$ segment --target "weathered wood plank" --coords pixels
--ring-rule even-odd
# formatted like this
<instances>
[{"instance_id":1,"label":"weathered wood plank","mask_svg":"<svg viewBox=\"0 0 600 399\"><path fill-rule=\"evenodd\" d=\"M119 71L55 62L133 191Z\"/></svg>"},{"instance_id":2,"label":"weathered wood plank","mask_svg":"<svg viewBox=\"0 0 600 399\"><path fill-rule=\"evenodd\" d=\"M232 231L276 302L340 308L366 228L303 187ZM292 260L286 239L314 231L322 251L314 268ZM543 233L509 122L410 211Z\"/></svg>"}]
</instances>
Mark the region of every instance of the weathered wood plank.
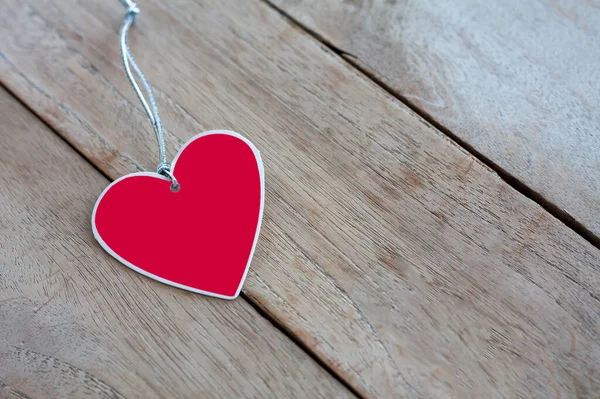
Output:
<instances>
[{"instance_id":1,"label":"weathered wood plank","mask_svg":"<svg viewBox=\"0 0 600 399\"><path fill-rule=\"evenodd\" d=\"M597 322L600 318L600 252L540 208L504 183L500 178L421 119L260 1L143 1L141 16L132 32L131 45L144 70L157 89L171 155L182 141L206 128L227 128L244 133L259 147L265 163L267 193L263 231L243 293L267 311L366 397L428 396L483 397L519 396L533 397L590 395L600 389L600 333ZM39 2L6 0L1 20L0 79L63 136L113 178L138 169L155 167L156 150L153 136L122 71L116 35L123 12L118 3L88 3L82 8L73 0Z\"/></svg>"},{"instance_id":2,"label":"weathered wood plank","mask_svg":"<svg viewBox=\"0 0 600 399\"><path fill-rule=\"evenodd\" d=\"M3 169L0 179L0 370L0 396L17 398L88 397L116 398L129 397L225 398L240 397L350 397L349 392L305 353L260 315L244 300L232 302L212 300L161 285L118 265L95 242L90 229L90 206L108 182L97 171L4 90L0 88L0 157Z\"/></svg>"},{"instance_id":3,"label":"weathered wood plank","mask_svg":"<svg viewBox=\"0 0 600 399\"><path fill-rule=\"evenodd\" d=\"M346 57L376 76L396 92L510 174L578 221L596 236L600 236L600 117L600 24L600 4L596 1L529 1L511 0L494 1L462 0L458 1L358 0L268 0L346 53Z\"/></svg>"}]
</instances>

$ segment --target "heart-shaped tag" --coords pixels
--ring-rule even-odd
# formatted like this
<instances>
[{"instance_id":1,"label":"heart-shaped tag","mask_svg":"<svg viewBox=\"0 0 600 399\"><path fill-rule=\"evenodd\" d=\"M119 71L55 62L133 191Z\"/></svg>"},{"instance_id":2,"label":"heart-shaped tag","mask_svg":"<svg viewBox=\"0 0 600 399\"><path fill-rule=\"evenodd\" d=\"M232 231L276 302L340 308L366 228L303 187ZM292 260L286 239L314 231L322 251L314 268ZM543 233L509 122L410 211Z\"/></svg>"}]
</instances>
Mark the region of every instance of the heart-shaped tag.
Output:
<instances>
[{"instance_id":1,"label":"heart-shaped tag","mask_svg":"<svg viewBox=\"0 0 600 399\"><path fill-rule=\"evenodd\" d=\"M156 280L186 290L226 299L234 299L239 295L251 261L258 238L263 211L264 195L264 173L260 154L253 144L237 133L226 131L208 131L194 137L185 144L173 161L171 171L181 186L179 192L171 192L169 179L156 173L146 172L129 174L116 180L105 189L97 200L92 216L92 226L95 238L106 251L122 263L136 271Z\"/></svg>"}]
</instances>

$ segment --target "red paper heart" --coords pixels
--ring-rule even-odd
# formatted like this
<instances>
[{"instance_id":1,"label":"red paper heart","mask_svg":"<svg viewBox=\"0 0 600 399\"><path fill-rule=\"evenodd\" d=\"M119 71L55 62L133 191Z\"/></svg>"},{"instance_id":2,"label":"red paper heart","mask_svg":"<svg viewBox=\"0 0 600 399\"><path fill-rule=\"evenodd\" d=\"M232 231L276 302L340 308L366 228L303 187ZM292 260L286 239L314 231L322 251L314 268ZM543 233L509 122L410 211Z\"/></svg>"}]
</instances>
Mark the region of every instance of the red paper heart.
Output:
<instances>
[{"instance_id":1,"label":"red paper heart","mask_svg":"<svg viewBox=\"0 0 600 399\"><path fill-rule=\"evenodd\" d=\"M119 178L107 187L97 200L92 217L92 225L95 238L114 257L127 266L158 281L191 291L231 300L238 296L246 276L258 237L263 210L264 188L264 174L259 152L248 140L236 133L225 131L209 131L196 136L186 143L174 160L171 170L181 187L177 193L170 191L170 180L156 173L135 173Z\"/></svg>"}]
</instances>

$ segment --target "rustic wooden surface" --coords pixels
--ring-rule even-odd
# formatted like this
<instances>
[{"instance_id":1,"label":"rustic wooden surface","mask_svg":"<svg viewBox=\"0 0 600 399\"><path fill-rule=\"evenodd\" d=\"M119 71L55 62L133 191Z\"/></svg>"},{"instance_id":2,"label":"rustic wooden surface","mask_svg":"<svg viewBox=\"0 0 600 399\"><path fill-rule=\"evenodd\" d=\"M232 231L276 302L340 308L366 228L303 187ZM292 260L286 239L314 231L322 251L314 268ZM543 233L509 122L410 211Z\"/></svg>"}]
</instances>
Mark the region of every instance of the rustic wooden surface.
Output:
<instances>
[{"instance_id":1,"label":"rustic wooden surface","mask_svg":"<svg viewBox=\"0 0 600 399\"><path fill-rule=\"evenodd\" d=\"M0 176L0 257L0 397L27 397L38 398L91 396L104 398L205 397L351 397L345 388L244 300L229 302L209 299L159 284L119 265L97 245L90 228L90 206L108 182L105 178L4 90L0 89L0 156L3 172Z\"/></svg>"},{"instance_id":2,"label":"rustic wooden surface","mask_svg":"<svg viewBox=\"0 0 600 399\"><path fill-rule=\"evenodd\" d=\"M480 1L398 0L269 0L287 14L347 54L347 58L379 78L394 91L550 202L568 213L598 237L600 231L600 95L600 2L576 0L558 1L551 0L535 1L507 0Z\"/></svg>"},{"instance_id":3,"label":"rustic wooden surface","mask_svg":"<svg viewBox=\"0 0 600 399\"><path fill-rule=\"evenodd\" d=\"M188 137L204 129L223 128L239 131L251 139L261 151L265 164L267 193L263 230L243 293L355 389L365 397L591 397L600 390L600 251L501 180L498 176L266 4L259 1L144 1L129 42L142 68L156 88L171 156ZM0 80L17 96L111 179L132 171L155 168L156 148L153 135L121 68L117 34L123 11L118 2L88 2L84 7L74 0L32 1L4 0L0 20ZM230 312L228 303L209 301L223 318ZM145 280L151 289L170 294L174 290ZM205 306L205 298L193 297L197 306ZM115 273L123 268L114 262Z\"/></svg>"}]
</instances>

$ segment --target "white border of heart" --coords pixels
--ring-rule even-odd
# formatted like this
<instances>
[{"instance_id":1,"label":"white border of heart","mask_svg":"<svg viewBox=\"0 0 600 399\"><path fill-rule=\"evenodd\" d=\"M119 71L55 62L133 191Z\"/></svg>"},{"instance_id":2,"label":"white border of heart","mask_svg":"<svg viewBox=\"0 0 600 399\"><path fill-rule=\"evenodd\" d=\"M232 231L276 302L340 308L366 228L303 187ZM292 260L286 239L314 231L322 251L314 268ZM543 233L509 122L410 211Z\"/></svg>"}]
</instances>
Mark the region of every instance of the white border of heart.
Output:
<instances>
[{"instance_id":1,"label":"white border of heart","mask_svg":"<svg viewBox=\"0 0 600 399\"><path fill-rule=\"evenodd\" d=\"M170 180L163 176L153 172L139 172L126 175L117 179L107 186L98 198L95 204L92 215L92 227L94 236L97 241L107 252L121 263L139 273L162 283L193 292L223 299L231 300L238 297L248 272L250 264L254 254L260 231L263 215L265 190L264 185L264 169L259 150L247 139L243 136L235 132L226 130L211 130L196 135L186 142L179 151L173 160L171 167L172 172L176 177L175 170L176 162L181 154L189 144L196 140L209 135L218 134L230 135L240 139L246 143L252 150L258 165L260 177L261 191L261 195L259 217L254 241L245 271L236 292L233 296L226 296L197 289L173 282L150 273L136 266L122 258L107 245L101 237L96 228L95 219L97 208L101 200L107 191L114 185L120 181L135 176L149 176L168 181Z\"/></svg>"}]
</instances>

